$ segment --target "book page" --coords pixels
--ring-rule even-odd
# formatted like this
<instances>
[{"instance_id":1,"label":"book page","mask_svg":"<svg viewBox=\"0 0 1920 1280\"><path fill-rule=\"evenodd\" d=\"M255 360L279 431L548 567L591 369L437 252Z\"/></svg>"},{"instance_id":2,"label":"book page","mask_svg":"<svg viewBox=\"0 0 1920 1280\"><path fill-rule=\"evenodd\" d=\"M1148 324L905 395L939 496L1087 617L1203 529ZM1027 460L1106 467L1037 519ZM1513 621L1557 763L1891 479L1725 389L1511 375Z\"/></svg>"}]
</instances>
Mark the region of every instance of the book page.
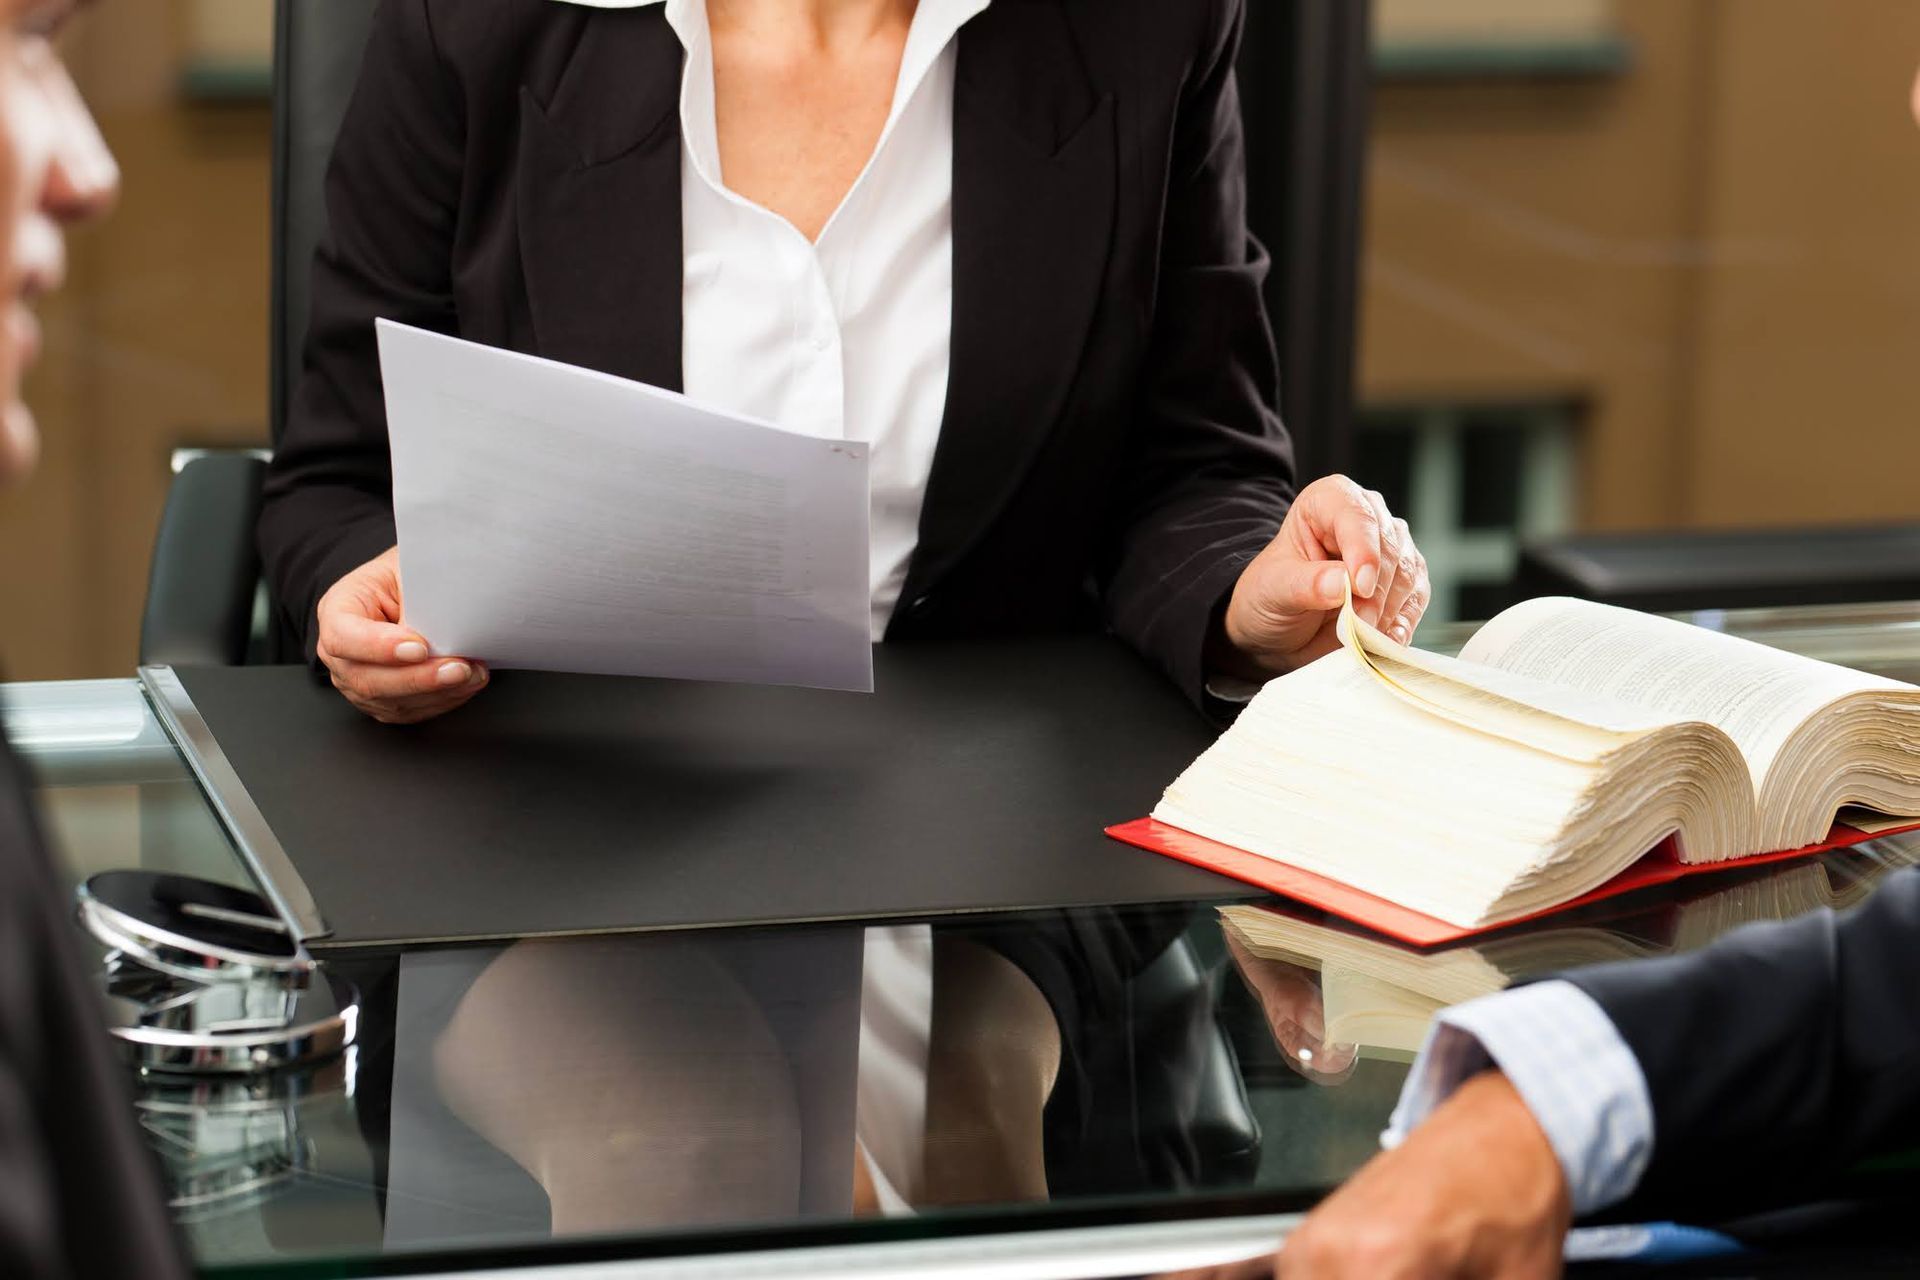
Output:
<instances>
[{"instance_id":1,"label":"book page","mask_svg":"<svg viewBox=\"0 0 1920 1280\"><path fill-rule=\"evenodd\" d=\"M1920 824L1914 816L1885 815L1866 808L1850 807L1842 810L1838 817L1838 821L1857 830L1874 835L1911 829Z\"/></svg>"},{"instance_id":2,"label":"book page","mask_svg":"<svg viewBox=\"0 0 1920 1280\"><path fill-rule=\"evenodd\" d=\"M1721 728L1736 742L1747 761L1758 795L1771 764L1794 731L1811 716L1846 694L1872 690L1910 690L1909 686L1661 617L1588 601L1541 597L1512 607L1488 622L1461 651L1461 659L1641 707L1659 714L1705 721Z\"/></svg>"},{"instance_id":3,"label":"book page","mask_svg":"<svg viewBox=\"0 0 1920 1280\"><path fill-rule=\"evenodd\" d=\"M1551 755L1501 734L1464 731L1450 718L1434 714L1388 685L1342 649L1268 682L1221 737L1171 783L1151 814L1162 823L1336 881L1451 923L1470 927L1543 860L1594 781L1596 766Z\"/></svg>"},{"instance_id":4,"label":"book page","mask_svg":"<svg viewBox=\"0 0 1920 1280\"><path fill-rule=\"evenodd\" d=\"M1349 591L1338 628L1344 647L1369 671L1400 695L1421 705L1425 709L1467 727L1509 738L1570 760L1593 760L1620 746L1623 740L1676 722L1676 718L1562 685L1421 651L1397 643L1357 616Z\"/></svg>"}]
</instances>

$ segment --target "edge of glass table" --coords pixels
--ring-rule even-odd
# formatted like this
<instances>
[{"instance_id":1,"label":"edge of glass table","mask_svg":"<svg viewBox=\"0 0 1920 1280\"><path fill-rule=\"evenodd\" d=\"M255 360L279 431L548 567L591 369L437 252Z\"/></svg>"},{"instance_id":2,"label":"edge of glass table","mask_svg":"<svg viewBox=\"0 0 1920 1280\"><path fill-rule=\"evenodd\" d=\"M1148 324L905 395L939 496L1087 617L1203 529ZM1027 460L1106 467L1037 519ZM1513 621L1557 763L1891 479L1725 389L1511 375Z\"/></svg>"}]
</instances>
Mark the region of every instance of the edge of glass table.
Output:
<instances>
[{"instance_id":1,"label":"edge of glass table","mask_svg":"<svg viewBox=\"0 0 1920 1280\"><path fill-rule=\"evenodd\" d=\"M744 1275L771 1277L806 1276L827 1280L843 1277L871 1280L1091 1280L1147 1275L1234 1262L1274 1250L1303 1218L1302 1213L1202 1216L1179 1220L952 1232L964 1222L943 1216L940 1236L845 1243L795 1244L758 1249L641 1257L582 1257L569 1261L540 1261L460 1273L478 1280L537 1280L602 1276L633 1280L735 1280ZM377 1274L421 1278L447 1273L438 1269L414 1269L420 1259L393 1257ZM550 1251L595 1252L593 1244L557 1242Z\"/></svg>"}]
</instances>

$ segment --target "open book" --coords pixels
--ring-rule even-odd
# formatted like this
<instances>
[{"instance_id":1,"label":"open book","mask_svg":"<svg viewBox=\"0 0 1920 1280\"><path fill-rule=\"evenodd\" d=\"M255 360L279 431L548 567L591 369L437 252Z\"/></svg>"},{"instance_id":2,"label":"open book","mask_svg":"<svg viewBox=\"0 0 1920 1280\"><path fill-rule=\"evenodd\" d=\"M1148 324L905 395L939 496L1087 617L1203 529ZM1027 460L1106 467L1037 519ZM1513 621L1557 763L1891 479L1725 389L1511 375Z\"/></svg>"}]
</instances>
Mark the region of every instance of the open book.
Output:
<instances>
[{"instance_id":1,"label":"open book","mask_svg":"<svg viewBox=\"0 0 1920 1280\"><path fill-rule=\"evenodd\" d=\"M1823 861L1815 860L1732 879L1732 884L1700 892L1673 903L1565 926L1528 928L1434 952L1413 951L1393 943L1265 907L1231 906L1220 908L1221 926L1254 956L1296 966L1319 975L1327 1043L1357 1045L1363 1056L1411 1059L1423 1043L1430 1021L1441 1009L1503 989L1514 981L1587 965L1697 948L1746 922L1787 918L1821 907L1844 908L1866 897L1878 877L1841 875L1837 884ZM1901 853L1883 864L1912 865L1918 855Z\"/></svg>"},{"instance_id":2,"label":"open book","mask_svg":"<svg viewBox=\"0 0 1920 1280\"><path fill-rule=\"evenodd\" d=\"M1397 645L1345 608L1339 651L1268 683L1229 729L1169 787L1150 819L1111 829L1118 838L1213 867L1417 942L1432 943L1539 914L1600 890L1619 891L1734 859L1835 846L1864 836L1834 823L1843 806L1858 805L1886 815L1920 815L1920 687L1868 675L1671 620L1585 601L1543 597L1513 607L1481 627L1456 660ZM1655 860L1634 866L1666 841Z\"/></svg>"}]
</instances>

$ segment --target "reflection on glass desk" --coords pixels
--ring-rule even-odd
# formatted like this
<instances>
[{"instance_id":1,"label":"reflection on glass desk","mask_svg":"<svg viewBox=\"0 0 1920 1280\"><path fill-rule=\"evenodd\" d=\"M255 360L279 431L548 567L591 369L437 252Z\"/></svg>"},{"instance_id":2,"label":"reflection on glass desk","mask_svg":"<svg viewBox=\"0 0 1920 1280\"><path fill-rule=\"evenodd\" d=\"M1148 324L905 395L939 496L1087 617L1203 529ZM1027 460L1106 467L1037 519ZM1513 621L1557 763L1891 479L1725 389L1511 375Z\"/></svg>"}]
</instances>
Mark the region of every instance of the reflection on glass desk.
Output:
<instances>
[{"instance_id":1,"label":"reflection on glass desk","mask_svg":"<svg viewBox=\"0 0 1920 1280\"><path fill-rule=\"evenodd\" d=\"M508 1263L722 1251L764 1243L869 1242L1111 1222L1283 1214L1308 1207L1374 1153L1425 1020L1444 1002L1574 963L1699 947L1739 923L1863 899L1883 875L1920 860L1920 833L1798 863L1738 871L1641 892L1432 954L1409 951L1249 893L1317 936L1352 943L1278 963L1234 954L1214 910L1183 903L912 920L337 953L327 963L364 993L358 1046L317 1072L249 1084L198 1084L146 1092L141 1115L170 1172L177 1211L203 1269L254 1272L323 1261L337 1275L399 1264ZM39 798L71 873L140 866L250 886L249 873L131 680L0 687L0 715L40 781ZM1896 676L1920 671L1920 606L1727 615L1726 627Z\"/></svg>"}]
</instances>

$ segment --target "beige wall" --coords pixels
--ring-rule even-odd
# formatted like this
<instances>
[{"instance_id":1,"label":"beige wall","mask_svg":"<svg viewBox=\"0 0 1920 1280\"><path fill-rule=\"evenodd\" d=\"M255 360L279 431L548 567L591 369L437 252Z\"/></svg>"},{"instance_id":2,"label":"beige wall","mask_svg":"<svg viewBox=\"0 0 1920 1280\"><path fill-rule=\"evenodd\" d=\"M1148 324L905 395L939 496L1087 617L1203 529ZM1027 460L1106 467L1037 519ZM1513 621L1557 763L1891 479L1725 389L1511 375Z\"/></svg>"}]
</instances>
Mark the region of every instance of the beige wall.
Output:
<instances>
[{"instance_id":1,"label":"beige wall","mask_svg":"<svg viewBox=\"0 0 1920 1280\"><path fill-rule=\"evenodd\" d=\"M1720 30L1704 219L1714 241L1740 249L1710 259L1698 284L1694 381L1686 408L1688 518L1703 523L1797 522L1857 518L1920 519L1920 133L1909 111L1909 93L1920 58L1920 5L1908 0L1855 0L1819 7L1819 22L1795 0L1747 0L1727 8Z\"/></svg>"},{"instance_id":2,"label":"beige wall","mask_svg":"<svg viewBox=\"0 0 1920 1280\"><path fill-rule=\"evenodd\" d=\"M1386 85L1377 99L1361 361L1363 396L1372 401L1570 396L1583 400L1582 522L1600 528L1920 516L1910 477L1920 466L1920 433L1908 428L1920 396L1920 135L1906 111L1906 91L1920 57L1920 7L1909 0L1851 0L1839 7L1798 0L1619 0L1614 13L1637 58L1626 76L1552 82Z\"/></svg>"},{"instance_id":3,"label":"beige wall","mask_svg":"<svg viewBox=\"0 0 1920 1280\"><path fill-rule=\"evenodd\" d=\"M1614 21L1614 0L1375 0L1374 20L1377 34L1385 43L1471 39L1497 42L1588 37L1605 33ZM211 0L215 3L231 3L235 0Z\"/></svg>"},{"instance_id":4,"label":"beige wall","mask_svg":"<svg viewBox=\"0 0 1920 1280\"><path fill-rule=\"evenodd\" d=\"M11 678L49 678L131 673L149 552L166 486L168 455L175 445L257 441L264 437L267 373L268 185L269 114L265 105L188 106L175 93L193 16L182 0L142 0L105 6L70 41L69 58L125 171L125 199L110 221L73 237L70 287L43 308L48 354L28 385L46 440L46 465L27 487L0 497L0 655Z\"/></svg>"},{"instance_id":5,"label":"beige wall","mask_svg":"<svg viewBox=\"0 0 1920 1280\"><path fill-rule=\"evenodd\" d=\"M273 0L188 0L185 16L185 38L192 57L219 64L252 64L270 56L272 47L274 8Z\"/></svg>"}]
</instances>

